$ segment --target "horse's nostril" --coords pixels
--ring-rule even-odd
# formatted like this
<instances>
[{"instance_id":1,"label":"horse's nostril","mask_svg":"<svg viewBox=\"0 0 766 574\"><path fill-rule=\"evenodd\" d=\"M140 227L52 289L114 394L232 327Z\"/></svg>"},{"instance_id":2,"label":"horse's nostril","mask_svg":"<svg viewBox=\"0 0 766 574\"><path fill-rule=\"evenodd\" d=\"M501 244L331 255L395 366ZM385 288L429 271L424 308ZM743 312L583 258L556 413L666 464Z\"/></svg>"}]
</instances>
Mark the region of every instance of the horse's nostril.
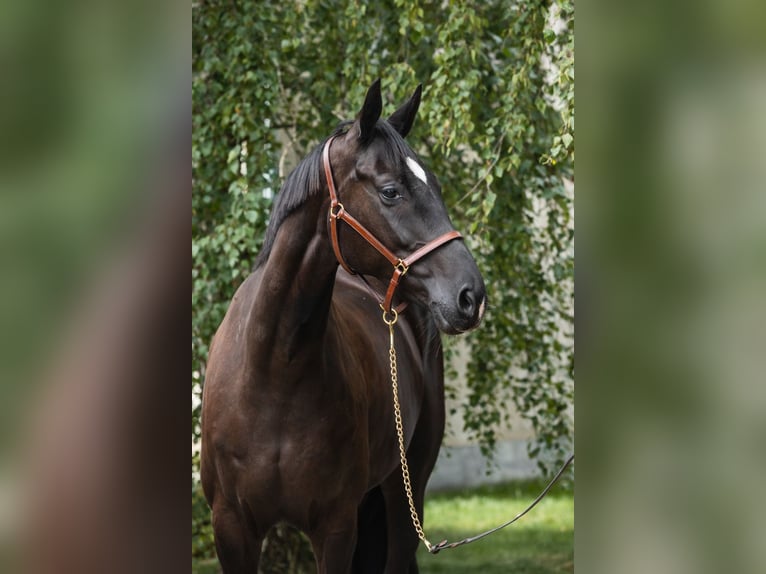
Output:
<instances>
[{"instance_id":1,"label":"horse's nostril","mask_svg":"<svg viewBox=\"0 0 766 574\"><path fill-rule=\"evenodd\" d=\"M471 316L474 314L476 307L476 300L474 291L469 287L465 287L459 292L458 299L458 308L465 316Z\"/></svg>"}]
</instances>

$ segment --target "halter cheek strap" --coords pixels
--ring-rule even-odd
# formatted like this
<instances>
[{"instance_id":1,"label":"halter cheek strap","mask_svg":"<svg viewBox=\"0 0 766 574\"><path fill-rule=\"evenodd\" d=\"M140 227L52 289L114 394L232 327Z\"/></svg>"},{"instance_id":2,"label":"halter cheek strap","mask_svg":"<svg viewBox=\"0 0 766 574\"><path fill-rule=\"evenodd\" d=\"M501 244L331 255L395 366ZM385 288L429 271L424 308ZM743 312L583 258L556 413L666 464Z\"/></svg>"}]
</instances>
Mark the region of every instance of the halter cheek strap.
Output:
<instances>
[{"instance_id":1,"label":"halter cheek strap","mask_svg":"<svg viewBox=\"0 0 766 574\"><path fill-rule=\"evenodd\" d=\"M462 238L461 234L455 230L448 232L437 237L404 258L400 258L390 250L357 220L347 212L339 200L332 173L329 157L330 147L335 137L328 139L323 149L323 163L330 199L329 218L331 242L336 258L341 266L350 274L357 275L344 258L341 251L338 238L338 222L343 221L353 229L368 243L387 259L394 269L381 305L385 313L391 313L394 295L401 279L407 272L410 266L437 248L453 240Z\"/></svg>"}]
</instances>

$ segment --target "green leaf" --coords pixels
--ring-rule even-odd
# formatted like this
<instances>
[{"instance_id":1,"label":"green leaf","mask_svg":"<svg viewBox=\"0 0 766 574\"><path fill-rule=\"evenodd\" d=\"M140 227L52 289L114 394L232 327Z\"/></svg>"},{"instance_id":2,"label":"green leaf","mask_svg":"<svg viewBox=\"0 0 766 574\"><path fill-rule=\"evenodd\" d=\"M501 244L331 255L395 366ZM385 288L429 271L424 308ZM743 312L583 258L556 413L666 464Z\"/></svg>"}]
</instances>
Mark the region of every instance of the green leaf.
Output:
<instances>
[{"instance_id":1,"label":"green leaf","mask_svg":"<svg viewBox=\"0 0 766 574\"><path fill-rule=\"evenodd\" d=\"M485 217L489 215L493 208L495 204L497 196L494 192L490 191L489 190L483 202L482 208L484 213Z\"/></svg>"}]
</instances>

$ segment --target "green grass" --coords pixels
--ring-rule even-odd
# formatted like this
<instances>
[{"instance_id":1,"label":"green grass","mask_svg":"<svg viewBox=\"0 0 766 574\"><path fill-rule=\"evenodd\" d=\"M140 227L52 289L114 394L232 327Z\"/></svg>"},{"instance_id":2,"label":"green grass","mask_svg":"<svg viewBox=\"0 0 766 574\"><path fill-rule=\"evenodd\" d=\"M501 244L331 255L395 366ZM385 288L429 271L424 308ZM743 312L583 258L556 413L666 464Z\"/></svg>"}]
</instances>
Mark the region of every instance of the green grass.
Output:
<instances>
[{"instance_id":1,"label":"green grass","mask_svg":"<svg viewBox=\"0 0 766 574\"><path fill-rule=\"evenodd\" d=\"M220 570L217 559L208 559L210 560L198 561L192 560L192 574L218 574Z\"/></svg>"},{"instance_id":2,"label":"green grass","mask_svg":"<svg viewBox=\"0 0 766 574\"><path fill-rule=\"evenodd\" d=\"M478 572L485 574L515 573L534 574L573 572L574 501L572 493L557 487L528 514L512 525L483 539L455 549L444 550L436 555L430 555L422 545L417 556L421 574L452 574ZM526 483L483 488L476 490L432 496L427 498L425 514L425 529L430 541L435 544L446 538L451 542L473 535L506 522L524 509L543 488L544 484Z\"/></svg>"},{"instance_id":3,"label":"green grass","mask_svg":"<svg viewBox=\"0 0 766 574\"><path fill-rule=\"evenodd\" d=\"M467 574L471 573L492 574L547 574L573 572L574 501L572 493L557 485L531 512L509 527L472 544L430 555L422 545L417 556L421 574ZM445 538L452 542L476 534L505 522L523 510L543 488L544 484L538 482L514 483L453 493L432 494L427 497L425 513L425 531L430 541L435 544ZM214 574L218 572L216 560L193 565L193 572L200 574Z\"/></svg>"}]
</instances>

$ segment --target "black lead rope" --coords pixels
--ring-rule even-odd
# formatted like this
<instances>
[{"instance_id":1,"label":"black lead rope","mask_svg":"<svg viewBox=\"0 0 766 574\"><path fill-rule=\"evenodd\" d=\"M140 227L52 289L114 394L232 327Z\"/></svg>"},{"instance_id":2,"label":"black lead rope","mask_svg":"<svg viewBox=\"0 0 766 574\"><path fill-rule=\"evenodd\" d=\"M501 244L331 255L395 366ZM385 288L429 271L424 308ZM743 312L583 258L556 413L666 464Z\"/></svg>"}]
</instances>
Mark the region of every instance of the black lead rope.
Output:
<instances>
[{"instance_id":1,"label":"black lead rope","mask_svg":"<svg viewBox=\"0 0 766 574\"><path fill-rule=\"evenodd\" d=\"M509 521L492 529L477 535L455 542L449 543L446 539L430 547L428 551L432 554L436 554L444 549L449 549L453 548L476 541L504 528L508 526L525 515L541 501L561 476L574 459L573 453L564 464L555 476L535 500L523 511Z\"/></svg>"}]
</instances>

